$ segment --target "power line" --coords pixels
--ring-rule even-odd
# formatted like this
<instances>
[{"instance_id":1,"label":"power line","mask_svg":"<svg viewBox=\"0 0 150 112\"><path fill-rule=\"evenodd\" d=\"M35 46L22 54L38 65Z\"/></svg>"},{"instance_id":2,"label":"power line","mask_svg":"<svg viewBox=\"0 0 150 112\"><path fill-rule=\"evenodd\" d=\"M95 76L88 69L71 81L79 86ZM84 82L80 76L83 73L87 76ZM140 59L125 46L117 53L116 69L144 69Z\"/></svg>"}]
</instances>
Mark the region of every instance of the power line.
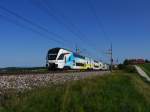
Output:
<instances>
[{"instance_id":1,"label":"power line","mask_svg":"<svg viewBox=\"0 0 150 112\"><path fill-rule=\"evenodd\" d=\"M76 31L69 27L66 23L65 21L65 23L60 20L57 16L57 15L52 13L51 10L54 10L54 8L48 6L48 3L45 1L40 0L36 1L32 0L32 4L40 9L45 12L56 21L60 24L64 26L68 31L75 35L76 38L83 42L84 45L87 45L93 49L93 51L97 50L99 52L101 51L99 50L98 49L94 47L94 45L89 46L89 43L85 42L87 41L87 39L85 35L69 20L67 21L68 25L69 23L71 27L74 27L72 28L77 30ZM58 13L60 14L58 15L62 17L60 18L65 18L67 17L63 14ZM86 40L84 39L83 38L83 37L86 38Z\"/></svg>"},{"instance_id":2,"label":"power line","mask_svg":"<svg viewBox=\"0 0 150 112\"><path fill-rule=\"evenodd\" d=\"M16 17L25 22L37 28L50 34L51 35L55 36L55 37L59 38L59 42L61 39L64 43L65 42L67 41L63 40L63 38L59 35L53 32L51 32L46 28L45 28L42 26L24 17L8 9L4 7L0 6L0 10L1 9ZM53 40L55 40L54 37ZM52 40L52 37L51 38Z\"/></svg>"},{"instance_id":3,"label":"power line","mask_svg":"<svg viewBox=\"0 0 150 112\"><path fill-rule=\"evenodd\" d=\"M74 28L75 30L76 28L76 32L81 36L79 37L83 37L86 38L87 41L91 43L90 44L92 48L92 49L97 50L99 53L100 50L95 47L94 46L93 42L92 44L90 40L88 40L84 33L79 29L78 29L74 23L68 19L68 18L65 14L61 12L60 14L59 12L59 15L61 18L66 19L67 17L67 23L71 25L70 26ZM50 9L54 11L56 10L51 6L49 6L49 10ZM48 3L47 0L45 0L43 3L45 2L45 6L46 4L48 7ZM88 42L88 44L89 44L89 43ZM103 51L101 51L101 52L102 52ZM92 46L93 46L93 47L92 47Z\"/></svg>"},{"instance_id":4,"label":"power line","mask_svg":"<svg viewBox=\"0 0 150 112\"><path fill-rule=\"evenodd\" d=\"M53 38L44 34L37 30L33 29L33 28L22 24L17 21L10 19L7 17L1 14L1 17L6 19L7 21L15 24L16 25L24 28L40 35L44 38L46 38L50 40L60 44L63 45L67 45L69 47L67 43L66 44L66 40L64 43L63 39L61 42L61 39L57 40L56 38ZM48 30L43 27L39 25L24 17L6 8L2 6L0 6L0 9L5 11L10 14L27 23L37 28L38 29L43 30L41 31L45 31ZM50 34L58 38L60 38L60 36L52 32L52 34L49 32L49 34Z\"/></svg>"},{"instance_id":5,"label":"power line","mask_svg":"<svg viewBox=\"0 0 150 112\"><path fill-rule=\"evenodd\" d=\"M78 34L72 30L69 26L60 20L55 14L51 13L50 8L47 6L48 5L40 1L35 0L37 1L32 0L33 2L30 1L33 5L40 9L44 12L45 12L56 21L58 21L56 22L62 25L70 32L74 35L75 35L76 38L80 40L82 40L82 38L80 38Z\"/></svg>"},{"instance_id":6,"label":"power line","mask_svg":"<svg viewBox=\"0 0 150 112\"><path fill-rule=\"evenodd\" d=\"M86 40L82 38L84 37L85 39L85 36L80 32L82 31L77 30L79 31L75 32L76 31L71 28L65 23L60 20L56 15L57 14L54 14L50 11L54 9L50 7L49 8L48 3L44 3L43 1L39 0L39 2L37 1L31 3L45 12L56 21L60 24L62 25L70 32L77 38L75 39L80 39L78 40L82 41L82 44L89 46L89 43L86 43L87 37ZM69 22L73 28L74 27L76 26L72 23L70 22Z\"/></svg>"},{"instance_id":7,"label":"power line","mask_svg":"<svg viewBox=\"0 0 150 112\"><path fill-rule=\"evenodd\" d=\"M12 15L25 22L43 31L49 32L48 31L48 30L43 27L39 25L24 17L8 9L4 7L0 6L0 10L1 9ZM36 30L28 26L26 26L17 22L17 21L12 20L5 16L1 15L1 17L6 18L4 19L12 23L13 23L18 26L22 27L31 31L45 37L45 38L50 39L50 38L39 31ZM61 39L58 40L51 38L51 40L57 42L58 43L66 46L67 45L68 47L68 43L64 44L64 43L59 40ZM57 36L57 37L61 37L59 36ZM56 34L55 36L56 38Z\"/></svg>"},{"instance_id":8,"label":"power line","mask_svg":"<svg viewBox=\"0 0 150 112\"><path fill-rule=\"evenodd\" d=\"M1 9L12 15L25 22L37 28L50 34L56 36L54 37L60 38L59 41L61 40L61 36L58 35L54 33L49 31L49 30L38 24L20 15L4 7L0 6L0 10ZM33 29L32 27L32 29L28 27L28 28L26 26L26 30L27 29L29 29L34 32L39 33L37 34L44 35L42 33L38 31ZM57 41L56 40L51 38L52 40L58 43L61 43ZM24 25L20 25L24 27L25 27ZM19 24L17 22L17 25L19 25ZM82 41L85 42L85 40Z\"/></svg>"},{"instance_id":9,"label":"power line","mask_svg":"<svg viewBox=\"0 0 150 112\"><path fill-rule=\"evenodd\" d=\"M34 29L28 26L22 24L17 21L14 20L9 18L8 17L1 14L0 13L0 18L8 22L15 24L15 25L28 30L32 32L42 36L42 37L54 42L64 45L65 44L60 41L54 39L50 39L49 36L46 35L37 30Z\"/></svg>"},{"instance_id":10,"label":"power line","mask_svg":"<svg viewBox=\"0 0 150 112\"><path fill-rule=\"evenodd\" d=\"M112 44L111 40L106 33L103 23L101 22L99 16L98 16L94 6L91 1L92 0L88 0L88 2L87 2L89 7L93 14L93 16L95 16L96 21L97 19L97 24L99 28L99 32L101 29L104 35L104 39L106 39L110 44L111 42L111 47L109 53L107 54L109 54L111 59L110 60L110 71L112 72L113 61L112 54Z\"/></svg>"},{"instance_id":11,"label":"power line","mask_svg":"<svg viewBox=\"0 0 150 112\"><path fill-rule=\"evenodd\" d=\"M77 35L81 35L79 36L82 37L86 38L85 34L78 28L76 26L70 19L68 19L68 17L62 12L60 13L59 11L59 16L65 20L66 18L67 20L65 23L66 23L72 27L74 27L72 28L77 30L73 30L75 31L79 34ZM50 10L55 11L55 9L51 6L49 6L47 0L46 0L43 2L42 0L38 0L40 1L47 6ZM58 13L58 12L57 11L57 13Z\"/></svg>"},{"instance_id":12,"label":"power line","mask_svg":"<svg viewBox=\"0 0 150 112\"><path fill-rule=\"evenodd\" d=\"M99 28L99 32L101 29L104 35L104 38L111 43L111 40L106 33L103 23L101 22L99 16L98 16L93 4L92 4L91 0L87 0L89 1L87 2L89 7L93 14L94 17L95 15L95 19L96 19L98 24L97 24Z\"/></svg>"}]
</instances>

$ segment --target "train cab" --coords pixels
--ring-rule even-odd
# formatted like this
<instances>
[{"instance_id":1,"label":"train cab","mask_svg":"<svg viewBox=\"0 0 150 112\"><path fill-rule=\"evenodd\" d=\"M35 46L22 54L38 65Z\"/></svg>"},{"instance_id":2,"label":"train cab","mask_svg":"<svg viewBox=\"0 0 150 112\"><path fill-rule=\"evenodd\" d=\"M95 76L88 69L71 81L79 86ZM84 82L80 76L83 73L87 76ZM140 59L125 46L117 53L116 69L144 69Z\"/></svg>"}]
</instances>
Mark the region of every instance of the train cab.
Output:
<instances>
[{"instance_id":1,"label":"train cab","mask_svg":"<svg viewBox=\"0 0 150 112\"><path fill-rule=\"evenodd\" d=\"M47 62L46 66L47 66L49 70L59 69L63 69L68 57L68 56L72 53L68 51L60 48L52 48L54 49L50 49L48 52L47 56L47 60L46 64Z\"/></svg>"}]
</instances>

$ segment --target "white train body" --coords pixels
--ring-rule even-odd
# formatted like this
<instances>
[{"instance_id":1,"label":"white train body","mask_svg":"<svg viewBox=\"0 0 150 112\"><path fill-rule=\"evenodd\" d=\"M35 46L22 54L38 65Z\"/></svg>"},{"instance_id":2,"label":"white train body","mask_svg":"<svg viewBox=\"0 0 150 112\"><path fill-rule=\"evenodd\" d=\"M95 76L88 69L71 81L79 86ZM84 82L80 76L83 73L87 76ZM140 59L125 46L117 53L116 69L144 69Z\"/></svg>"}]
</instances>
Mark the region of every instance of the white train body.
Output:
<instances>
[{"instance_id":1,"label":"white train body","mask_svg":"<svg viewBox=\"0 0 150 112\"><path fill-rule=\"evenodd\" d=\"M50 49L47 54L46 62L46 66L51 70L56 69L80 69L78 70L82 69L86 69L84 70L89 69L98 70L102 70L106 69L106 68L102 62L93 60L93 59L83 56L80 55L65 49L61 48L52 48L54 49Z\"/></svg>"}]
</instances>

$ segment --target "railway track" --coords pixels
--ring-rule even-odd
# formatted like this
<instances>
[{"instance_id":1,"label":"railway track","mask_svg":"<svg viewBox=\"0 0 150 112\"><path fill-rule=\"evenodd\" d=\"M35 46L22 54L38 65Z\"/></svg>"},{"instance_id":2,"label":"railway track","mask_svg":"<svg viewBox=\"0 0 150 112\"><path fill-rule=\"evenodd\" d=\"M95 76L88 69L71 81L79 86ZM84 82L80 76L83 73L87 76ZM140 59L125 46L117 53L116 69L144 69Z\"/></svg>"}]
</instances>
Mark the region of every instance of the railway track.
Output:
<instances>
[{"instance_id":1,"label":"railway track","mask_svg":"<svg viewBox=\"0 0 150 112\"><path fill-rule=\"evenodd\" d=\"M85 72L94 72L99 71L100 73L100 70L57 70L55 71L46 71L42 72L30 71L21 71L17 72L7 71L9 72L5 71L7 72L1 72L0 70L0 76L5 76L18 75L28 75L35 74L33 75L40 74L55 74L68 73L72 73Z\"/></svg>"},{"instance_id":2,"label":"railway track","mask_svg":"<svg viewBox=\"0 0 150 112\"><path fill-rule=\"evenodd\" d=\"M29 89L48 86L51 84L56 84L63 83L67 81L70 81L83 79L90 76L101 75L103 75L109 72L105 71L87 71L81 72L77 71L71 72L73 71L68 71L64 73L62 72L58 72L57 70L57 72L42 74L22 74L8 75L8 74L0 76L0 90L6 90L13 89L21 91L28 89Z\"/></svg>"}]
</instances>

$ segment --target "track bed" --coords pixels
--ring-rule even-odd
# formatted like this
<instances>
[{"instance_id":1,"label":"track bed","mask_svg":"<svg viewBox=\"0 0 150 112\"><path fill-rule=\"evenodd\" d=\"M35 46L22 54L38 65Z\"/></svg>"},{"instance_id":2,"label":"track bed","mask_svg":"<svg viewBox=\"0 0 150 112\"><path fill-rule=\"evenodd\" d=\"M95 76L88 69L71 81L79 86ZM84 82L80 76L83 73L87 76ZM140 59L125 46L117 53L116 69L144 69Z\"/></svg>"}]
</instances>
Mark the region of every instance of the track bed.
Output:
<instances>
[{"instance_id":1,"label":"track bed","mask_svg":"<svg viewBox=\"0 0 150 112\"><path fill-rule=\"evenodd\" d=\"M6 75L0 76L0 89L3 90L14 89L21 90L21 91L26 89L30 89L40 87L47 86L51 84L56 84L63 83L67 81L78 80L91 76L98 75L103 75L109 72L105 71L92 71L80 72L74 71L76 72L70 71L64 73L63 72L59 73L61 72L56 73L56 72L44 74L19 74L11 75L13 74L9 75L8 74Z\"/></svg>"}]
</instances>

